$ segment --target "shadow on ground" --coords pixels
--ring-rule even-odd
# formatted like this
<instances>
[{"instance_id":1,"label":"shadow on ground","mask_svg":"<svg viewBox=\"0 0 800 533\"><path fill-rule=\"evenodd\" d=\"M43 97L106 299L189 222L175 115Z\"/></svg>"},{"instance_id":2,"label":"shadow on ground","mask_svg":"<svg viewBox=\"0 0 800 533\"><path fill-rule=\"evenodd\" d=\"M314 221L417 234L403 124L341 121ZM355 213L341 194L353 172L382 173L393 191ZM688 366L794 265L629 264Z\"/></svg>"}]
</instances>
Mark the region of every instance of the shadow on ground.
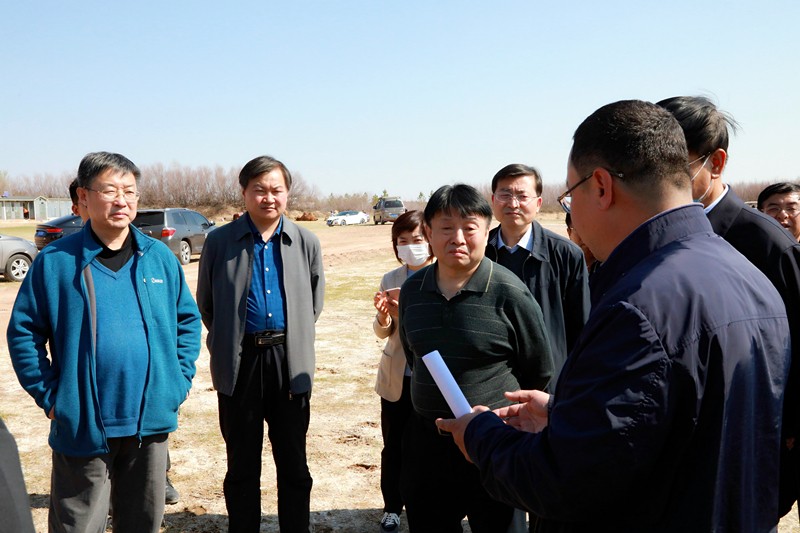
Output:
<instances>
[{"instance_id":1,"label":"shadow on ground","mask_svg":"<svg viewBox=\"0 0 800 533\"><path fill-rule=\"evenodd\" d=\"M311 519L314 533L353 533L370 532L376 530L382 513L381 509L362 509L358 510L332 510L311 512ZM181 511L165 513L163 533L226 533L228 525L227 515L206 514L200 509L193 509L185 508ZM261 533L279 533L278 515L263 515L260 529ZM404 527L400 531L408 531Z\"/></svg>"}]
</instances>

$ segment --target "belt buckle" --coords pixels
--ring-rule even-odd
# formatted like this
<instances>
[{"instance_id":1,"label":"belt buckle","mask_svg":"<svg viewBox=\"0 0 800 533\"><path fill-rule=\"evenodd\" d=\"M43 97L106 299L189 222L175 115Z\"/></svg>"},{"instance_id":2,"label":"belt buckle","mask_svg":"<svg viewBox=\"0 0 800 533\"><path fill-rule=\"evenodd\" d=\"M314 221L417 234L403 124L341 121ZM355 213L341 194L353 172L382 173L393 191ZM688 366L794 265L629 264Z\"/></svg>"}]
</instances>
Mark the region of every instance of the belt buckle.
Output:
<instances>
[{"instance_id":1,"label":"belt buckle","mask_svg":"<svg viewBox=\"0 0 800 533\"><path fill-rule=\"evenodd\" d=\"M283 342L284 334L279 332L266 332L262 333L258 333L254 335L254 342L256 347L267 347L282 343Z\"/></svg>"}]
</instances>

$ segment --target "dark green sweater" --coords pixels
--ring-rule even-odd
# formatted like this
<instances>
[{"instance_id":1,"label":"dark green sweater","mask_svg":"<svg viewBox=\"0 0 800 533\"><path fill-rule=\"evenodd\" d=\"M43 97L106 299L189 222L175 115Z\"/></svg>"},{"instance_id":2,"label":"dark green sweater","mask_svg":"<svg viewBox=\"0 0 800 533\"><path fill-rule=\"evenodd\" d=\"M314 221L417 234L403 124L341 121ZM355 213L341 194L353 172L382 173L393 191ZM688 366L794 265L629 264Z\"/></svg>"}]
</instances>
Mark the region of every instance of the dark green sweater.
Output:
<instances>
[{"instance_id":1,"label":"dark green sweater","mask_svg":"<svg viewBox=\"0 0 800 533\"><path fill-rule=\"evenodd\" d=\"M509 270L485 258L463 289L448 301L439 291L436 281L436 264L426 267L410 277L402 287L399 304L400 338L413 371L411 390L412 401L417 412L427 419L434 420L439 417L449 418L453 416L421 358L433 350L438 350L471 406L484 405L493 409L508 404L502 393L519 389L545 389L553 373L553 363L540 308L525 285Z\"/></svg>"}]
</instances>

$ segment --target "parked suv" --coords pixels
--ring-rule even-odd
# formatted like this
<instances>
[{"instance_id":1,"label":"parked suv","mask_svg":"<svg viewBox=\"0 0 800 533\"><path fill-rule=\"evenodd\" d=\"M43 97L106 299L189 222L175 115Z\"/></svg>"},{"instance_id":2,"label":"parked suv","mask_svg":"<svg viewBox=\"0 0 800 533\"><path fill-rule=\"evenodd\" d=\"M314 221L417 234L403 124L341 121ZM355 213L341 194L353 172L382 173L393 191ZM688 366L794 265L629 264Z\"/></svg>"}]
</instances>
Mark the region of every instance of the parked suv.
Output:
<instances>
[{"instance_id":1,"label":"parked suv","mask_svg":"<svg viewBox=\"0 0 800 533\"><path fill-rule=\"evenodd\" d=\"M382 197L374 207L373 219L376 226L379 223L384 224L388 221L392 222L407 211L402 200L398 197Z\"/></svg>"},{"instance_id":2,"label":"parked suv","mask_svg":"<svg viewBox=\"0 0 800 533\"><path fill-rule=\"evenodd\" d=\"M189 264L192 255L201 253L208 233L215 228L215 223L194 210L182 208L164 208L162 209L147 209L139 210L133 224L144 233L165 243L176 255L182 265Z\"/></svg>"}]
</instances>

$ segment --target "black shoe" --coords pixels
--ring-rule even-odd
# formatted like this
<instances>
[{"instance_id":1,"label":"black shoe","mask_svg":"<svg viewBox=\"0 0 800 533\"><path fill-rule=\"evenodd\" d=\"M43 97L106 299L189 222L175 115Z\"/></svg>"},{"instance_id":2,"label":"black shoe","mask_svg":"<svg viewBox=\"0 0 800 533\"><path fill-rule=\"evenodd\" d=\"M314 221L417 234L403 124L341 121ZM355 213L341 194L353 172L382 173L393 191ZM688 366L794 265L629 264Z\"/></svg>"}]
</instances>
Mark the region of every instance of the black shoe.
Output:
<instances>
[{"instance_id":1,"label":"black shoe","mask_svg":"<svg viewBox=\"0 0 800 533\"><path fill-rule=\"evenodd\" d=\"M178 503L179 499L179 494L172 484L168 476L166 478L165 501L166 504L174 504Z\"/></svg>"}]
</instances>

